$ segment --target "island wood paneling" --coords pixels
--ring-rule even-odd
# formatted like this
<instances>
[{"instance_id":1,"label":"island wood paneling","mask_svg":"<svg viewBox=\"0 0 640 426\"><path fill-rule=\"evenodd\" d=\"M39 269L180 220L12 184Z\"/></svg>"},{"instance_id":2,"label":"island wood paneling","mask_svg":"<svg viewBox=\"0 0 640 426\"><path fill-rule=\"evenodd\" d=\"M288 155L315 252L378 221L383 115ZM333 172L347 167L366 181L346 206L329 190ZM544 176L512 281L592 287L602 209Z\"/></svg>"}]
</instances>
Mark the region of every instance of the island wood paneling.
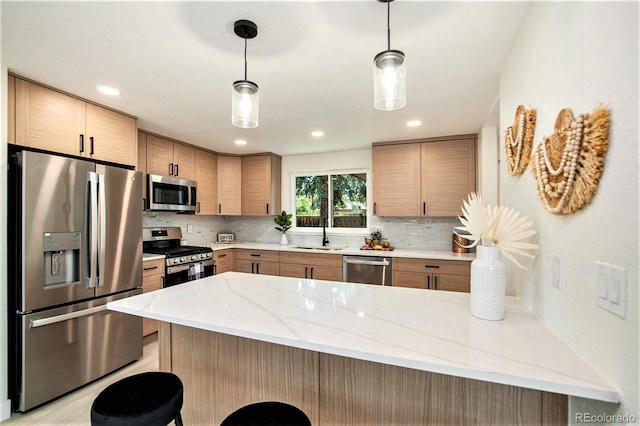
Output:
<instances>
[{"instance_id":1,"label":"island wood paneling","mask_svg":"<svg viewBox=\"0 0 640 426\"><path fill-rule=\"evenodd\" d=\"M184 403L182 414L186 424L219 424L228 414L242 406L259 401L276 400L297 406L307 414L314 426L377 425L489 425L545 425L568 424L568 396L511 386L428 372L310 351L161 322L160 329L160 369L165 371L169 369L179 376L185 385Z\"/></svg>"},{"instance_id":2,"label":"island wood paneling","mask_svg":"<svg viewBox=\"0 0 640 426\"><path fill-rule=\"evenodd\" d=\"M259 401L278 401L292 404L305 412L314 425L319 424L318 411L318 354L314 352L180 326L171 324L171 371L180 377L184 385L184 402L182 414L185 424L219 424L232 412L248 404Z\"/></svg>"}]
</instances>

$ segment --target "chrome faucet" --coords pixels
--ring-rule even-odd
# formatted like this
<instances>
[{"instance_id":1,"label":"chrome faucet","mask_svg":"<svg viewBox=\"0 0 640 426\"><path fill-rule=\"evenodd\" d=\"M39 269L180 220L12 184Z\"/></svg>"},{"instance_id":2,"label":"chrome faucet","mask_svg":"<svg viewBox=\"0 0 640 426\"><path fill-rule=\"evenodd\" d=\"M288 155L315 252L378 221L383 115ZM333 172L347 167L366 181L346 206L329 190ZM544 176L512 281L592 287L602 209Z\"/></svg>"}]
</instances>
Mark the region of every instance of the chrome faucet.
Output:
<instances>
[{"instance_id":1,"label":"chrome faucet","mask_svg":"<svg viewBox=\"0 0 640 426\"><path fill-rule=\"evenodd\" d=\"M322 245L325 246L329 244L329 240L326 233L327 219L326 217L323 217L323 234Z\"/></svg>"}]
</instances>

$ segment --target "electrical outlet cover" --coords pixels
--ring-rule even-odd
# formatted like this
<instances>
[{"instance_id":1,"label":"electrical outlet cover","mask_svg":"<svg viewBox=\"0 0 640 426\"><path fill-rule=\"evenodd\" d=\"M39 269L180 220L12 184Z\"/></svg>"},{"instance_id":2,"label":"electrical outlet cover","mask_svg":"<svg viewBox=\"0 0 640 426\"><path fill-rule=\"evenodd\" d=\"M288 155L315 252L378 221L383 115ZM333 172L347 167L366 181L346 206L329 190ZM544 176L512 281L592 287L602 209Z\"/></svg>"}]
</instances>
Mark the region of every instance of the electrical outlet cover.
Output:
<instances>
[{"instance_id":1,"label":"electrical outlet cover","mask_svg":"<svg viewBox=\"0 0 640 426\"><path fill-rule=\"evenodd\" d=\"M598 266L596 296L596 304L604 309L609 311L626 320L627 300L627 277L626 268L619 266L610 264L603 262L596 262Z\"/></svg>"}]
</instances>

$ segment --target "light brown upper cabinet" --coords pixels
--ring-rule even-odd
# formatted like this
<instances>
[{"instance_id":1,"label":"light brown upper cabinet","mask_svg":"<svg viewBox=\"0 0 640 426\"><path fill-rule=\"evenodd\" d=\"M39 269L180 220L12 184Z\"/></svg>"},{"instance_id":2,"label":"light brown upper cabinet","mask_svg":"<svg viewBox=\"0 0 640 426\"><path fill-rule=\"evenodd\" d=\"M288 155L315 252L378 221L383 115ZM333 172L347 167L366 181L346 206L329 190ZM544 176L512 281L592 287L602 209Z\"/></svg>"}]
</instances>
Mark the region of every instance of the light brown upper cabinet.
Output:
<instances>
[{"instance_id":1,"label":"light brown upper cabinet","mask_svg":"<svg viewBox=\"0 0 640 426\"><path fill-rule=\"evenodd\" d=\"M16 77L15 82L15 143L19 145L115 163L135 166L137 158L137 123L136 118L107 109L63 93Z\"/></svg>"},{"instance_id":2,"label":"light brown upper cabinet","mask_svg":"<svg viewBox=\"0 0 640 426\"><path fill-rule=\"evenodd\" d=\"M217 214L217 155L213 153L202 150L196 149L196 154L195 179L197 182L197 208L196 213L202 215L213 215Z\"/></svg>"},{"instance_id":3,"label":"light brown upper cabinet","mask_svg":"<svg viewBox=\"0 0 640 426\"><path fill-rule=\"evenodd\" d=\"M9 74L8 79L8 95L7 93L8 108L7 120L8 126L8 131L7 135L8 139L8 143L15 144L15 106L15 77Z\"/></svg>"},{"instance_id":4,"label":"light brown upper cabinet","mask_svg":"<svg viewBox=\"0 0 640 426\"><path fill-rule=\"evenodd\" d=\"M439 138L434 138L404 143L378 143L373 145L373 190L374 214L380 216L455 216L460 214L463 201L469 193L475 191L476 183L476 135L464 135Z\"/></svg>"},{"instance_id":5,"label":"light brown upper cabinet","mask_svg":"<svg viewBox=\"0 0 640 426\"><path fill-rule=\"evenodd\" d=\"M241 188L242 184L241 161L241 157L224 155L217 155L217 171L218 179L217 184L218 188L217 195L218 203L217 210L217 214L222 215L242 215L241 202Z\"/></svg>"},{"instance_id":6,"label":"light brown upper cabinet","mask_svg":"<svg viewBox=\"0 0 640 426\"><path fill-rule=\"evenodd\" d=\"M184 179L195 180L195 174L196 152L195 148L167 139L150 134L147 134L147 173L164 176L171 176Z\"/></svg>"},{"instance_id":7,"label":"light brown upper cabinet","mask_svg":"<svg viewBox=\"0 0 640 426\"><path fill-rule=\"evenodd\" d=\"M281 166L281 157L277 155L269 153L270 154L261 154L242 157L242 214L250 216L269 216L279 214L281 204L280 200Z\"/></svg>"}]
</instances>

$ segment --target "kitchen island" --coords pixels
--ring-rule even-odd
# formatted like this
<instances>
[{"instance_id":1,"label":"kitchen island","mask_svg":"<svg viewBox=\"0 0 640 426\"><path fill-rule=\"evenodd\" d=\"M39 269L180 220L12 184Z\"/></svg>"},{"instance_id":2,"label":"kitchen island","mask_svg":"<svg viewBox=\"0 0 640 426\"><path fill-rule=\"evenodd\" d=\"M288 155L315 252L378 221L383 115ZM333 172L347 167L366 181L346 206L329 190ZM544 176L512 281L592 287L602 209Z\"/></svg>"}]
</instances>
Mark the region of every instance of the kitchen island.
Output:
<instances>
[{"instance_id":1,"label":"kitchen island","mask_svg":"<svg viewBox=\"0 0 640 426\"><path fill-rule=\"evenodd\" d=\"M185 385L183 416L187 424L219 424L229 413L246 404L263 400L276 400L290 403L304 410L314 425L467 423L486 424L550 424L567 422L567 394L617 403L620 394L576 355L515 298L507 297L505 320L496 322L480 320L469 315L469 294L462 293L409 289L237 273L230 272L110 303L109 309L160 320L160 367L181 377Z\"/></svg>"}]
</instances>

